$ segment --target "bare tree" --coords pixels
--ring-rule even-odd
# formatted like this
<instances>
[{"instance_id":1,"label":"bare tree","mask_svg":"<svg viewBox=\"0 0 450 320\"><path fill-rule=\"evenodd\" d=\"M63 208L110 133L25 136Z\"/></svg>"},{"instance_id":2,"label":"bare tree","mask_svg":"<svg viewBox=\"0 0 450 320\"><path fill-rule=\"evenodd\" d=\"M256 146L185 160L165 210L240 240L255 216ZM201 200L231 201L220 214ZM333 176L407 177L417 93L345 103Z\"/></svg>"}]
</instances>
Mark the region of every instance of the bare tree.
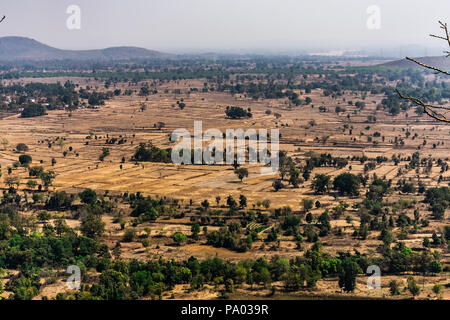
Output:
<instances>
[{"instance_id":1,"label":"bare tree","mask_svg":"<svg viewBox=\"0 0 450 320\"><path fill-rule=\"evenodd\" d=\"M417 105L422 107L425 114L439 121L450 123L450 118L447 116L450 111L450 106L438 106L426 103L420 99L416 97L408 96L404 96L400 91L396 89L396 91L402 99L408 100ZM406 59L415 63L420 66L433 71L437 74L443 74L450 77L450 72L441 69L421 62L413 58L406 57ZM430 36L438 39L445 40L450 49L450 35L448 27L446 23L439 21L440 28L444 30L444 36L430 34ZM450 51L444 50L447 59L450 55Z\"/></svg>"}]
</instances>

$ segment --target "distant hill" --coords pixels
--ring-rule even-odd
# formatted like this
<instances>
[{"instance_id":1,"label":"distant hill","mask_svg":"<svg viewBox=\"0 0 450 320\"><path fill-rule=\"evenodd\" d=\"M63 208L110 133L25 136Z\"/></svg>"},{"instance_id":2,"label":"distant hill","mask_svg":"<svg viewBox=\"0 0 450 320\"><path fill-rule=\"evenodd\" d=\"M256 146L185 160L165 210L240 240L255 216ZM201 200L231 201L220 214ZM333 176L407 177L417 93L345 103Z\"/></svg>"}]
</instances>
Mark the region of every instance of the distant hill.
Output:
<instances>
[{"instance_id":1,"label":"distant hill","mask_svg":"<svg viewBox=\"0 0 450 320\"><path fill-rule=\"evenodd\" d=\"M148 50L143 48L133 47L114 47L96 50L63 50L52 47L39 42L33 39L22 37L2 37L0 40L0 61L34 60L32 61L59 60L67 59L72 60L117 60L140 59L164 59L174 57L173 55L156 51Z\"/></svg>"},{"instance_id":2,"label":"distant hill","mask_svg":"<svg viewBox=\"0 0 450 320\"><path fill-rule=\"evenodd\" d=\"M423 57L413 58L418 61L428 65L433 66L445 70L450 70L450 59L443 56L437 57ZM397 60L381 64L379 66L387 67L408 68L422 68L413 62L405 59Z\"/></svg>"}]
</instances>

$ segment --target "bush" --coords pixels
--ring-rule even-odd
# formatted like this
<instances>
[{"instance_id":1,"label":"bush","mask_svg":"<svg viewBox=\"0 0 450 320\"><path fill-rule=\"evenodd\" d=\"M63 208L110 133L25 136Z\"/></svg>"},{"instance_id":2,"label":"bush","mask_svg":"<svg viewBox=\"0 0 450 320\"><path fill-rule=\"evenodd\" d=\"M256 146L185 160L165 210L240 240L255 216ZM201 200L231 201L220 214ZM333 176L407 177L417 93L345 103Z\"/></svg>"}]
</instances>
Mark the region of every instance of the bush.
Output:
<instances>
[{"instance_id":1,"label":"bush","mask_svg":"<svg viewBox=\"0 0 450 320\"><path fill-rule=\"evenodd\" d=\"M124 242L133 242L136 237L136 232L135 230L130 228L125 231L123 239Z\"/></svg>"}]
</instances>

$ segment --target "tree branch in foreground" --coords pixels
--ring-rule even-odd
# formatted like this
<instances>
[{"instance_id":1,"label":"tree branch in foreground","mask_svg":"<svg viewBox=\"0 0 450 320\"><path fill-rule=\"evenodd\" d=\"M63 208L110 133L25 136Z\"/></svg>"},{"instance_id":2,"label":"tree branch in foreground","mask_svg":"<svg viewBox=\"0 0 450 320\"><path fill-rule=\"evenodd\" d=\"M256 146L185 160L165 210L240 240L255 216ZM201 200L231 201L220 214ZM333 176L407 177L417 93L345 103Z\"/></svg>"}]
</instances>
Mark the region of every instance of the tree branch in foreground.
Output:
<instances>
[{"instance_id":1,"label":"tree branch in foreground","mask_svg":"<svg viewBox=\"0 0 450 320\"><path fill-rule=\"evenodd\" d=\"M397 93L401 99L408 100L414 103L419 106L422 106L424 110L423 111L429 116L439 121L444 122L450 123L450 119L447 119L447 115L450 111L450 107L444 106L437 106L429 104L424 103L423 101L415 97L407 96L402 95L400 91L397 89L395 89Z\"/></svg>"},{"instance_id":2,"label":"tree branch in foreground","mask_svg":"<svg viewBox=\"0 0 450 320\"><path fill-rule=\"evenodd\" d=\"M415 97L409 96L403 96L398 89L395 90L401 99L408 100L419 106L423 107L424 113L433 118L439 121L443 122L450 123L449 117L447 115L450 111L450 107L444 106L437 106L429 104L424 103L421 99ZM435 71L438 75L440 73L445 75L450 76L450 72L441 69L436 67L425 64L415 59L408 57L405 58L410 61L411 61L424 68ZM441 36L430 34L430 36L438 39L445 40L450 48L450 37L449 30L447 24L440 21L439 20L440 28L444 30L446 36ZM450 55L450 51L444 51L447 59Z\"/></svg>"}]
</instances>

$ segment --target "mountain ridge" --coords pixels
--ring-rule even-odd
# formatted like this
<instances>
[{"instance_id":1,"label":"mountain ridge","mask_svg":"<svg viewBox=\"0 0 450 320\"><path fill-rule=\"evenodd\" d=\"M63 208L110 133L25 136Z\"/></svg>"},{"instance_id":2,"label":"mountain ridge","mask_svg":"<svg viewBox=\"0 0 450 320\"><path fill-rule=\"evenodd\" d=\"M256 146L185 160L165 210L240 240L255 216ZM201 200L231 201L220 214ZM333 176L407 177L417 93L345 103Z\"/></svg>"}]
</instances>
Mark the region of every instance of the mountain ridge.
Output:
<instances>
[{"instance_id":1,"label":"mountain ridge","mask_svg":"<svg viewBox=\"0 0 450 320\"><path fill-rule=\"evenodd\" d=\"M420 62L430 66L445 70L450 70L450 56L448 59L444 56L428 56L422 57L413 58ZM401 59L399 60L395 60L378 65L384 67L409 68L423 68L415 63L406 59Z\"/></svg>"},{"instance_id":2,"label":"mountain ridge","mask_svg":"<svg viewBox=\"0 0 450 320\"><path fill-rule=\"evenodd\" d=\"M31 38L15 36L0 37L0 61L10 61L27 60L34 61L57 60L119 60L142 59L166 59L173 58L174 55L157 51L131 46L126 46L110 47L102 49L82 50L65 50L56 48L45 44Z\"/></svg>"}]
</instances>

